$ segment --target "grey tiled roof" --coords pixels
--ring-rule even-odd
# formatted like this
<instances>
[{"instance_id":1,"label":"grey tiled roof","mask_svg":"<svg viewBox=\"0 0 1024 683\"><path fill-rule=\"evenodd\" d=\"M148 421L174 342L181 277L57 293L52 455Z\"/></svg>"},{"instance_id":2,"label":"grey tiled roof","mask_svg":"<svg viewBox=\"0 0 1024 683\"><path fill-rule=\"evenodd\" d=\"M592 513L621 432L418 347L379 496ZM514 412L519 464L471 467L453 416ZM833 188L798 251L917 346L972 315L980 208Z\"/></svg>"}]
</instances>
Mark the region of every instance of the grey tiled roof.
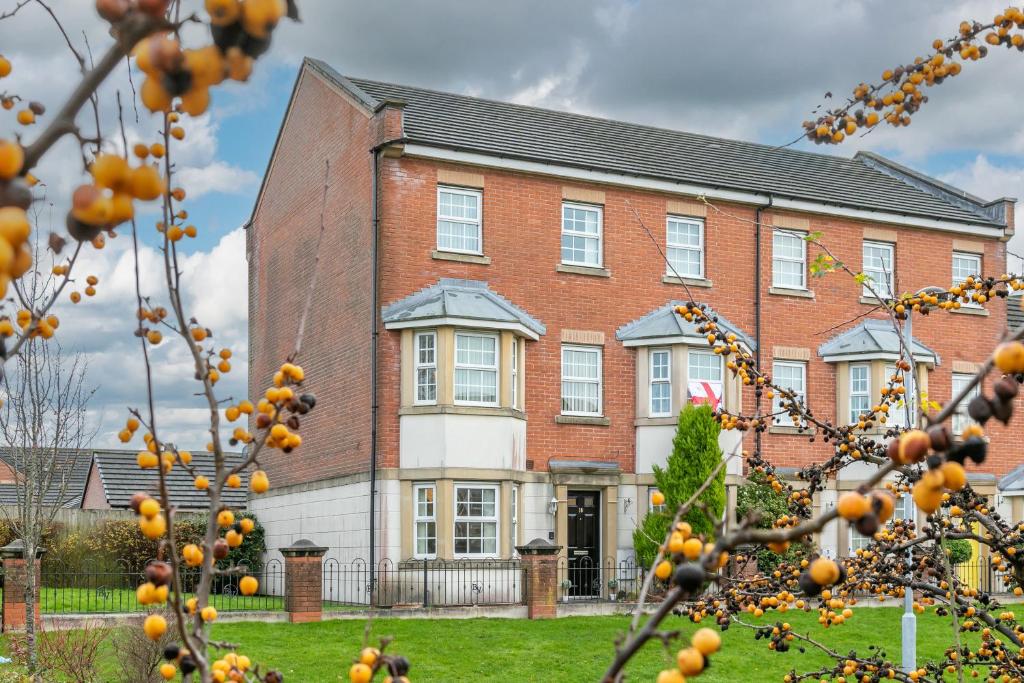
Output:
<instances>
[{"instance_id":1,"label":"grey tiled roof","mask_svg":"<svg viewBox=\"0 0 1024 683\"><path fill-rule=\"evenodd\" d=\"M1015 468L1006 475L999 479L998 484L998 489L1003 492L1018 491L1024 491L1024 463Z\"/></svg>"},{"instance_id":2,"label":"grey tiled roof","mask_svg":"<svg viewBox=\"0 0 1024 683\"><path fill-rule=\"evenodd\" d=\"M675 312L675 308L686 303L682 301L671 301L638 319L621 327L616 331L616 339L623 342L683 336L690 337L703 337L704 335L697 331L698 322L689 322ZM707 306L706 311L709 317L716 318L718 326L725 332L736 334L739 340L752 350L756 347L754 340L741 329L720 314Z\"/></svg>"},{"instance_id":3,"label":"grey tiled roof","mask_svg":"<svg viewBox=\"0 0 1024 683\"><path fill-rule=\"evenodd\" d=\"M887 319L866 319L858 325L839 334L821 345L818 350L819 357L837 357L869 354L900 354L899 337L893 328L892 322ZM940 360L938 354L915 338L910 341L915 360L919 362L925 361L938 364Z\"/></svg>"},{"instance_id":4,"label":"grey tiled roof","mask_svg":"<svg viewBox=\"0 0 1024 683\"><path fill-rule=\"evenodd\" d=\"M1010 328L1015 329L1024 324L1024 310L1021 305L1024 304L1024 297L1019 292L1022 290L1018 290L1010 295L1006 300L1007 310L1007 323Z\"/></svg>"},{"instance_id":5,"label":"grey tiled roof","mask_svg":"<svg viewBox=\"0 0 1024 683\"><path fill-rule=\"evenodd\" d=\"M128 508L132 494L140 491L155 495L158 491L158 472L154 469L141 470L136 463L137 451L115 450L96 450L94 456L108 503L112 508ZM175 466L167 478L171 503L181 509L198 509L207 506L208 498L207 493L195 489L191 475L179 466ZM224 488L223 503L237 509L245 508L247 503L248 472L241 472L242 485L239 489ZM214 470L213 455L208 452L192 452L193 459L191 466L199 473L213 479ZM242 461L243 453L225 453L227 464L234 466Z\"/></svg>"},{"instance_id":6,"label":"grey tiled roof","mask_svg":"<svg viewBox=\"0 0 1024 683\"><path fill-rule=\"evenodd\" d=\"M322 61L307 59L307 64L342 87L372 110L386 100L404 102L404 135L409 142L481 154L534 161L743 192L768 193L776 197L1002 228L1006 224L996 208L963 192L955 200L936 183L918 182L922 174L911 177L896 165L879 165L880 156L848 158L714 137L395 84L357 78L345 78Z\"/></svg>"},{"instance_id":7,"label":"grey tiled roof","mask_svg":"<svg viewBox=\"0 0 1024 683\"><path fill-rule=\"evenodd\" d=\"M382 309L382 320L386 324L448 317L486 322L517 323L539 335L546 334L546 328L541 322L490 289L486 282L441 277L438 282Z\"/></svg>"},{"instance_id":8,"label":"grey tiled roof","mask_svg":"<svg viewBox=\"0 0 1024 683\"><path fill-rule=\"evenodd\" d=\"M44 497L44 503L49 506L80 508L91 464L92 452L87 449L61 449L54 458L53 462L58 471L52 479L50 488ZM17 485L13 483L0 483L0 505L9 506L17 506L18 498ZM0 448L0 457L13 471L23 466L25 455L16 453L8 447Z\"/></svg>"}]
</instances>

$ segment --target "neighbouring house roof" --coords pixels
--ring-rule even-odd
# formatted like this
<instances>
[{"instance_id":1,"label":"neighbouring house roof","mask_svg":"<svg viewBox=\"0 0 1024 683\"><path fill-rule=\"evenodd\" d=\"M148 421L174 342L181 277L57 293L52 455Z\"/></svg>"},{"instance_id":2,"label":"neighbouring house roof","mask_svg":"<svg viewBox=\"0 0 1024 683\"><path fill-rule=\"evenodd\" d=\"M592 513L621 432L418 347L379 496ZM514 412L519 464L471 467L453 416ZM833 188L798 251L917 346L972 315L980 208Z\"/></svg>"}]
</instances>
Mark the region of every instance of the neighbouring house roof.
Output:
<instances>
[{"instance_id":1,"label":"neighbouring house roof","mask_svg":"<svg viewBox=\"0 0 1024 683\"><path fill-rule=\"evenodd\" d=\"M46 506L81 508L92 457L91 449L59 449L51 461L57 470L43 499ZM13 479L13 472L24 467L26 452L3 446L0 450L0 458L3 462L5 474L10 474L10 480L0 482L0 506L14 506L18 504L18 486ZM39 457L49 459L51 454L40 451Z\"/></svg>"},{"instance_id":2,"label":"neighbouring house roof","mask_svg":"<svg viewBox=\"0 0 1024 683\"><path fill-rule=\"evenodd\" d=\"M404 327L420 327L439 324L471 325L475 323L482 327L515 329L534 339L546 333L546 328L540 321L491 290L486 282L448 278L441 278L438 282L382 309L382 319L387 329L400 329Z\"/></svg>"},{"instance_id":3,"label":"neighbouring house roof","mask_svg":"<svg viewBox=\"0 0 1024 683\"><path fill-rule=\"evenodd\" d=\"M371 112L390 102L403 104L404 143L505 158L529 161L724 190L770 195L779 198L976 226L1006 228L1005 199L988 202L874 154L859 154L851 158L727 139L444 92L353 77L346 78L322 61L307 58L305 64L343 89Z\"/></svg>"},{"instance_id":4,"label":"neighbouring house roof","mask_svg":"<svg viewBox=\"0 0 1024 683\"><path fill-rule=\"evenodd\" d=\"M684 339L705 341L705 335L697 331L698 321L689 322L676 312L676 307L688 303L676 300L671 301L640 318L619 328L616 333L616 338L627 346L642 346L678 342ZM707 307L706 312L709 317L715 320L720 329L728 333L734 333L739 341L752 350L757 346L752 338L722 315Z\"/></svg>"},{"instance_id":5,"label":"neighbouring house roof","mask_svg":"<svg viewBox=\"0 0 1024 683\"><path fill-rule=\"evenodd\" d=\"M900 340L890 320L876 319L867 319L856 326L839 334L821 345L818 350L818 354L827 362L866 359L898 360L901 356ZM919 340L915 338L910 341L915 361L938 365L940 361L939 355Z\"/></svg>"},{"instance_id":6,"label":"neighbouring house roof","mask_svg":"<svg viewBox=\"0 0 1024 683\"><path fill-rule=\"evenodd\" d=\"M1021 307L1024 302L1024 291L1020 290L1016 290L1011 292L1010 296L1006 299L1007 311L1007 321L1008 325L1012 330L1024 325L1024 308Z\"/></svg>"},{"instance_id":7,"label":"neighbouring house roof","mask_svg":"<svg viewBox=\"0 0 1024 683\"><path fill-rule=\"evenodd\" d=\"M997 486L998 490L1002 493L1013 493L1024 494L1024 464L1021 464L999 479Z\"/></svg>"},{"instance_id":8,"label":"neighbouring house roof","mask_svg":"<svg viewBox=\"0 0 1024 683\"><path fill-rule=\"evenodd\" d=\"M98 470L108 504L113 508L129 508L132 495L141 491L155 496L158 492L158 472L154 469L140 469L136 462L137 452L121 450L95 450L92 458ZM184 510L205 508L208 503L208 495L194 487L192 476L180 465L174 467L166 478L171 504ZM244 470L241 474L242 487L235 489L225 487L222 497L224 504L237 509L247 507L248 472ZM191 452L193 457L191 466L199 474L203 474L213 480L215 470L212 452ZM225 459L229 466L234 467L243 461L244 454L236 452L225 453Z\"/></svg>"}]
</instances>

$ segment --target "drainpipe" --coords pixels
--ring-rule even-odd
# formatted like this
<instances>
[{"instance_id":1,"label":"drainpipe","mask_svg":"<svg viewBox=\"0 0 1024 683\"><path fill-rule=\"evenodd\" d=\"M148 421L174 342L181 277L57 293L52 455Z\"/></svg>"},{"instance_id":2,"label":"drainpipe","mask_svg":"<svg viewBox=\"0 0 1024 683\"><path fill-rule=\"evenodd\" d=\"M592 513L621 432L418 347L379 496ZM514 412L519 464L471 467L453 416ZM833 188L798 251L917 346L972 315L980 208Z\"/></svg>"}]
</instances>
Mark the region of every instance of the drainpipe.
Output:
<instances>
[{"instance_id":1,"label":"drainpipe","mask_svg":"<svg viewBox=\"0 0 1024 683\"><path fill-rule=\"evenodd\" d=\"M371 155L371 221L372 225L371 240L371 342L370 359L371 393L370 487L369 506L369 555L368 572L371 606L373 601L375 583L376 543L375 503L376 495L378 397L377 368L379 297L378 268L379 215L378 184L379 160L381 151L385 146L405 141L404 136L379 143L369 150Z\"/></svg>"},{"instance_id":2,"label":"drainpipe","mask_svg":"<svg viewBox=\"0 0 1024 683\"><path fill-rule=\"evenodd\" d=\"M763 371L761 364L762 358L762 332L761 315L762 293L761 253L762 238L761 234L762 220L762 211L773 207L773 196L768 194L768 204L757 206L755 216L755 281L754 294L755 316L755 359L758 369ZM755 434L755 448L758 453L761 449L762 432L758 430ZM760 394L755 394L755 414L760 415L761 399Z\"/></svg>"}]
</instances>

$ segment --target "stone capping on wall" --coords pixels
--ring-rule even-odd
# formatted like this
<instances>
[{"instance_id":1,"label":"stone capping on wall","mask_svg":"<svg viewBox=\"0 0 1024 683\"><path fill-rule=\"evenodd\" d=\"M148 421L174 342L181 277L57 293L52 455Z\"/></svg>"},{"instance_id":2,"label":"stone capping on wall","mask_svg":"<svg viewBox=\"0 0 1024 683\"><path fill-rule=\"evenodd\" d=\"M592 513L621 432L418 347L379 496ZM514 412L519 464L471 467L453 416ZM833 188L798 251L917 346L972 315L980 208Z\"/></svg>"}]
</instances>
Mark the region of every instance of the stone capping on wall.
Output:
<instances>
[{"instance_id":1,"label":"stone capping on wall","mask_svg":"<svg viewBox=\"0 0 1024 683\"><path fill-rule=\"evenodd\" d=\"M866 240L872 240L892 243L896 243L898 234L897 230L873 227L865 227L863 230L863 238Z\"/></svg>"},{"instance_id":2,"label":"stone capping on wall","mask_svg":"<svg viewBox=\"0 0 1024 683\"><path fill-rule=\"evenodd\" d=\"M809 361L811 357L811 350L808 348L784 346L773 346L773 358L779 360Z\"/></svg>"},{"instance_id":3,"label":"stone capping on wall","mask_svg":"<svg viewBox=\"0 0 1024 683\"><path fill-rule=\"evenodd\" d=\"M447 185L460 186L480 189L484 188L484 174L439 168L437 171L437 183L440 185Z\"/></svg>"},{"instance_id":4,"label":"stone capping on wall","mask_svg":"<svg viewBox=\"0 0 1024 683\"><path fill-rule=\"evenodd\" d=\"M682 200L666 200L666 214L688 217L696 217L705 218L707 214L707 206L701 202Z\"/></svg>"},{"instance_id":5,"label":"stone capping on wall","mask_svg":"<svg viewBox=\"0 0 1024 683\"><path fill-rule=\"evenodd\" d=\"M592 331L569 329L561 329L561 343L597 346L605 346L605 333L601 331Z\"/></svg>"},{"instance_id":6,"label":"stone capping on wall","mask_svg":"<svg viewBox=\"0 0 1024 683\"><path fill-rule=\"evenodd\" d=\"M808 218L788 215L777 215L772 216L772 227L785 228L796 230L805 231L810 231L810 222Z\"/></svg>"},{"instance_id":7,"label":"stone capping on wall","mask_svg":"<svg viewBox=\"0 0 1024 683\"><path fill-rule=\"evenodd\" d=\"M601 205L605 205L605 192L600 190L595 190L569 186L563 186L562 191L562 200Z\"/></svg>"}]
</instances>

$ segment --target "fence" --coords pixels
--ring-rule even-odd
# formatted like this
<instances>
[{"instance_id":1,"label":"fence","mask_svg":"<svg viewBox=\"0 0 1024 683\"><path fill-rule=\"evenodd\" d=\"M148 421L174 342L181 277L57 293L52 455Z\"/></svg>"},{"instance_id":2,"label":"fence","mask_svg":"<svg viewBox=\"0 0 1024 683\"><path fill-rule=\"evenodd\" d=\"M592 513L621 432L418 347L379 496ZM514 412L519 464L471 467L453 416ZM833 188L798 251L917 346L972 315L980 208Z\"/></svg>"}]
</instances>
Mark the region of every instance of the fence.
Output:
<instances>
[{"instance_id":1,"label":"fence","mask_svg":"<svg viewBox=\"0 0 1024 683\"><path fill-rule=\"evenodd\" d=\"M990 562L985 558L978 558L953 565L952 569L962 584L986 593L1005 593L1009 592L1003 575L995 571Z\"/></svg>"},{"instance_id":2,"label":"fence","mask_svg":"<svg viewBox=\"0 0 1024 683\"><path fill-rule=\"evenodd\" d=\"M635 600L643 584L645 571L631 559L617 562L611 557L600 563L588 557L580 558L560 558L557 565L557 587L560 601L567 602L614 600Z\"/></svg>"},{"instance_id":3,"label":"fence","mask_svg":"<svg viewBox=\"0 0 1024 683\"><path fill-rule=\"evenodd\" d=\"M144 567L133 567L121 561L108 566L66 567L58 565L43 567L40 578L40 612L53 614L108 613L123 613L145 611L150 608L139 603L136 594L137 587L146 580ZM280 560L270 560L257 572L246 572L215 577L210 602L217 610L224 611L283 610L284 572ZM199 569L186 569L181 573L182 593L186 599L195 592L199 577ZM241 575L254 575L260 581L257 595L243 596L238 587Z\"/></svg>"},{"instance_id":4,"label":"fence","mask_svg":"<svg viewBox=\"0 0 1024 683\"><path fill-rule=\"evenodd\" d=\"M423 606L466 606L518 604L524 602L526 594L526 575L519 561L485 560L415 560L396 563L386 560L378 563L372 577L367 563L358 559L350 563L341 563L333 559L326 559L323 568L323 598L326 606L374 605L380 607Z\"/></svg>"}]
</instances>

